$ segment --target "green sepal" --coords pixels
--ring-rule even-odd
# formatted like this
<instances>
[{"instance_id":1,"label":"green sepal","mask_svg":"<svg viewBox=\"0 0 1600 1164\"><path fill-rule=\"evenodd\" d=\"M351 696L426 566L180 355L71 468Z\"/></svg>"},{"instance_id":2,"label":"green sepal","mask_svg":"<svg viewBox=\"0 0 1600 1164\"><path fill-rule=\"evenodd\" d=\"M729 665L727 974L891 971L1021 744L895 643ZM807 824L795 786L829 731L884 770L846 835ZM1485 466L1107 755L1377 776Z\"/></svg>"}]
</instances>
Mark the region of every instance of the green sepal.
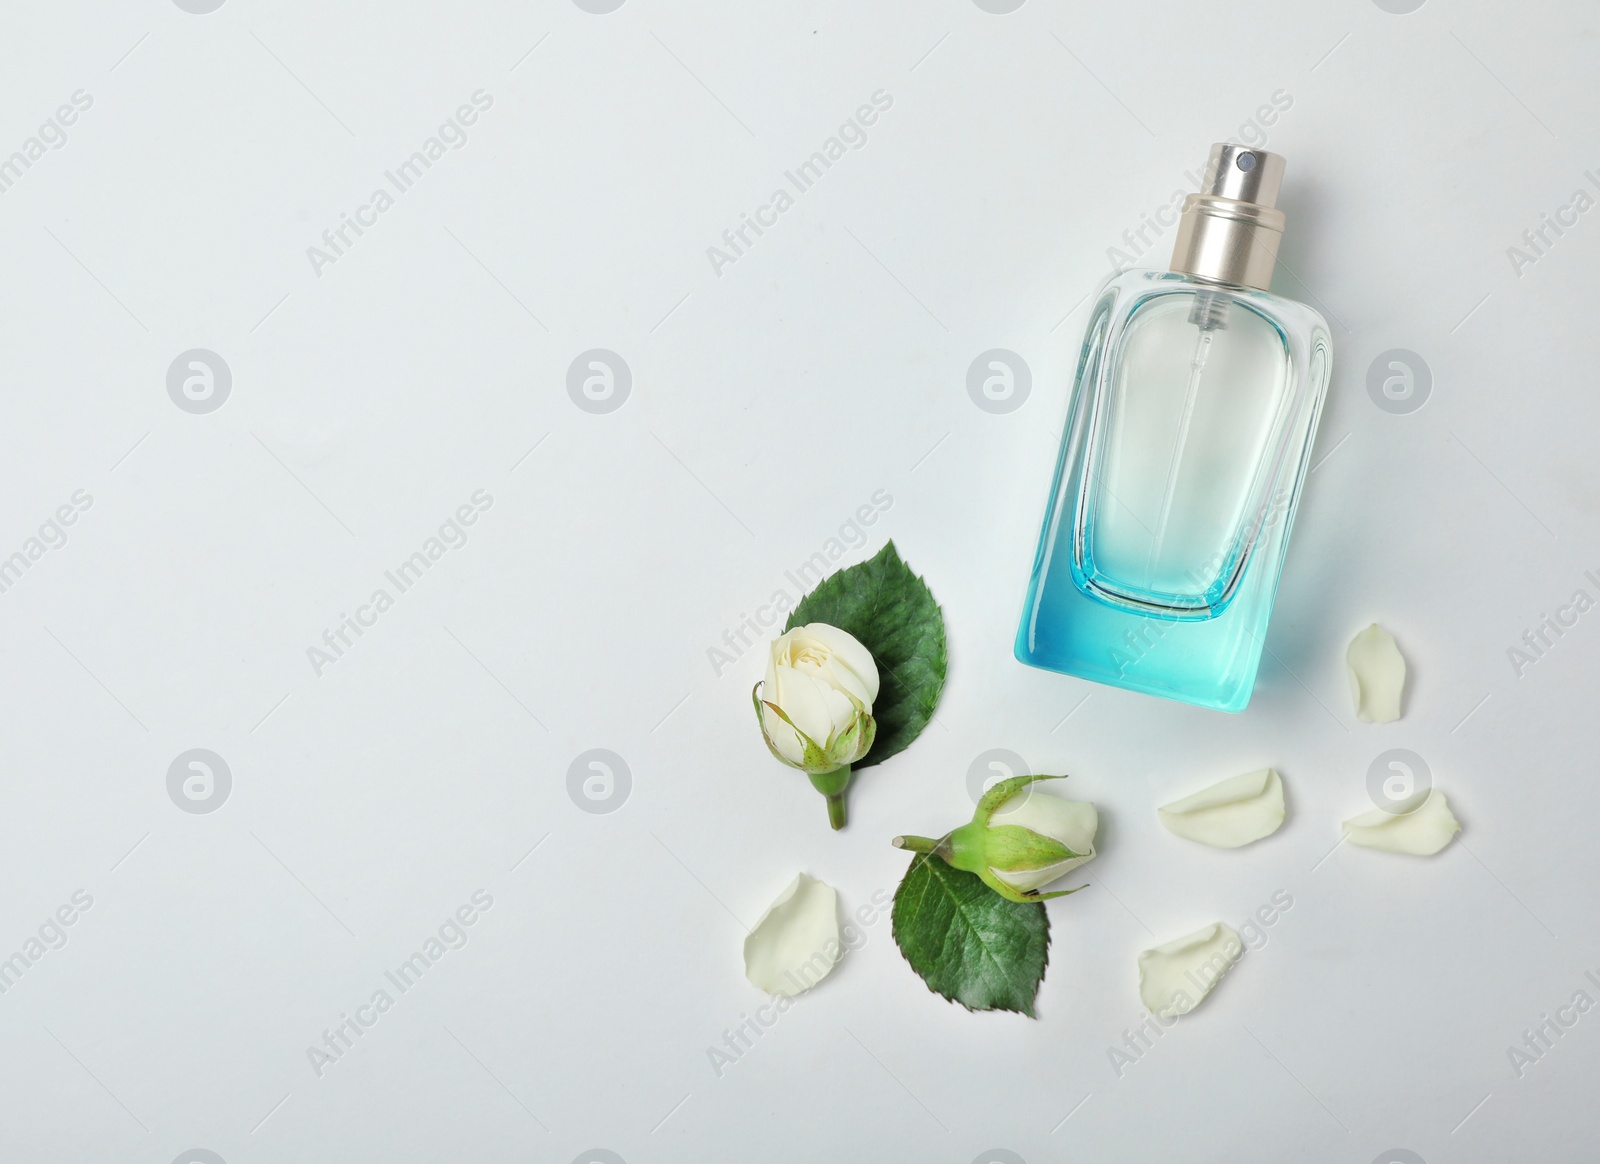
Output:
<instances>
[{"instance_id":1,"label":"green sepal","mask_svg":"<svg viewBox=\"0 0 1600 1164\"><path fill-rule=\"evenodd\" d=\"M1009 872L1039 869L1083 855L1072 850L1057 840L1020 825L992 825L976 819L950 832L940 853L955 867L979 874L990 868L1000 868Z\"/></svg>"},{"instance_id":2,"label":"green sepal","mask_svg":"<svg viewBox=\"0 0 1600 1164\"><path fill-rule=\"evenodd\" d=\"M987 868L978 872L979 877L991 890L1010 901L1024 904L1043 901L1076 893L1088 886L1079 886L1069 890L1053 891L1046 893L1041 893L1036 890L1024 892L1018 890L997 876L992 869Z\"/></svg>"},{"instance_id":3,"label":"green sepal","mask_svg":"<svg viewBox=\"0 0 1600 1164\"><path fill-rule=\"evenodd\" d=\"M846 764L852 764L866 754L871 747L876 734L876 723L872 716L860 714L858 705L858 713L848 729L832 741L828 750L831 757Z\"/></svg>"},{"instance_id":4,"label":"green sepal","mask_svg":"<svg viewBox=\"0 0 1600 1164\"><path fill-rule=\"evenodd\" d=\"M1040 869L1083 855L1071 850L1061 842L1020 825L989 825L985 831L984 844L988 866L1009 871L1028 871Z\"/></svg>"},{"instance_id":5,"label":"green sepal","mask_svg":"<svg viewBox=\"0 0 1600 1164\"><path fill-rule=\"evenodd\" d=\"M979 802L973 819L975 823L987 825L993 814L1015 793L1037 781L1068 778L1066 774L1058 775L1025 775L1012 777L998 782L985 792Z\"/></svg>"},{"instance_id":6,"label":"green sepal","mask_svg":"<svg viewBox=\"0 0 1600 1164\"><path fill-rule=\"evenodd\" d=\"M1029 899L1022 893L1002 880L990 869L986 867L981 870L977 871L977 875L988 888L1006 900L1019 903L1027 903Z\"/></svg>"},{"instance_id":7,"label":"green sepal","mask_svg":"<svg viewBox=\"0 0 1600 1164\"><path fill-rule=\"evenodd\" d=\"M767 737L763 722L762 733L772 754L783 763L793 767L798 767L809 773L831 771L836 765L830 762L825 749L795 725L791 718L776 704L760 699L753 688L753 693L759 722L761 708L769 709L784 723L794 730L805 746L801 764L797 765L783 756Z\"/></svg>"},{"instance_id":8,"label":"green sepal","mask_svg":"<svg viewBox=\"0 0 1600 1164\"><path fill-rule=\"evenodd\" d=\"M761 699L759 693L763 683L758 682L752 689L752 697L762 735L772 755L786 765L799 768L810 774L830 772L841 766L849 767L870 749L876 733L876 723L872 716L859 713L846 730L827 744L820 744L801 730L777 704ZM796 765L777 749L767 734L762 713L763 708L768 709L784 723L793 729L805 746L801 763Z\"/></svg>"}]
</instances>

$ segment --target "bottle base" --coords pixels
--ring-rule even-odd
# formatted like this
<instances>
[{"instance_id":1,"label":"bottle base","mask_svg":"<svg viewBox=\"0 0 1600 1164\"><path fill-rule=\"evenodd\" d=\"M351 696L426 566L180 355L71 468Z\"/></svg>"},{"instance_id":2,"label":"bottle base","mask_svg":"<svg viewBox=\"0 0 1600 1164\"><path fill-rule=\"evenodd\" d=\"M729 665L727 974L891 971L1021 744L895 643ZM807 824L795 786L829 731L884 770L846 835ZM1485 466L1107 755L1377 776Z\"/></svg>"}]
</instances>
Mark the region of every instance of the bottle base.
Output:
<instances>
[{"instance_id":1,"label":"bottle base","mask_svg":"<svg viewBox=\"0 0 1600 1164\"><path fill-rule=\"evenodd\" d=\"M1250 700L1261 654L1261 642L1233 611L1205 621L1174 620L1142 615L1112 607L1073 588L1049 596L1049 620L1037 618L1032 609L1019 628L1014 647L1015 658L1026 665L1163 698L1233 713L1244 711Z\"/></svg>"}]
</instances>

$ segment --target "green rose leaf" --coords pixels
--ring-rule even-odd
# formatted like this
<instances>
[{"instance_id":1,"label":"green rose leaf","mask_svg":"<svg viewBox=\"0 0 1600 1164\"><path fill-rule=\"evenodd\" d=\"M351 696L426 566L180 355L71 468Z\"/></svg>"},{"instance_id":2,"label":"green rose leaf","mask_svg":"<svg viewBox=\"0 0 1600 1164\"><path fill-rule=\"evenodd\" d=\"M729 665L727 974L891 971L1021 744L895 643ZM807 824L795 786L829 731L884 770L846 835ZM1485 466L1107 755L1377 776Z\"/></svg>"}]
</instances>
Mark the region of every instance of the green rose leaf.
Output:
<instances>
[{"instance_id":1,"label":"green rose leaf","mask_svg":"<svg viewBox=\"0 0 1600 1164\"><path fill-rule=\"evenodd\" d=\"M1034 1001L1048 963L1049 921L1043 904L1010 902L988 888L977 875L953 868L936 855L918 852L894 896L891 932L904 957L932 991L973 1011L1006 1010L1034 1017Z\"/></svg>"},{"instance_id":2,"label":"green rose leaf","mask_svg":"<svg viewBox=\"0 0 1600 1164\"><path fill-rule=\"evenodd\" d=\"M941 610L925 583L900 559L892 540L871 560L833 573L800 602L787 621L786 630L817 621L845 630L870 650L880 675L880 691L871 711L877 727L875 741L867 754L851 766L856 771L880 763L903 750L921 733L931 719L944 683L947 665L946 633Z\"/></svg>"}]
</instances>

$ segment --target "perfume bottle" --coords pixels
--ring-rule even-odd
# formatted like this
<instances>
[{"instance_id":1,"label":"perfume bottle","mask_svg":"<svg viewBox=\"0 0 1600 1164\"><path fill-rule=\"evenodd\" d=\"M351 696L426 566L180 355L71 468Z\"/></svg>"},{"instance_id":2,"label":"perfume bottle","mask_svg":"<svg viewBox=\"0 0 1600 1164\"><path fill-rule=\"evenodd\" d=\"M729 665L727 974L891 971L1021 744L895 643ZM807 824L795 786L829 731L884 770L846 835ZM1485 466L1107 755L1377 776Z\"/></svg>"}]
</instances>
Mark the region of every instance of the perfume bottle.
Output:
<instances>
[{"instance_id":1,"label":"perfume bottle","mask_svg":"<svg viewBox=\"0 0 1600 1164\"><path fill-rule=\"evenodd\" d=\"M1241 711L1249 700L1331 367L1330 338L1319 312L1268 291L1286 218L1275 206L1285 163L1280 155L1236 144L1213 145L1201 190L1184 202L1170 271L1129 270L1110 277L1095 301L1083 343L1072 402L1015 647L1020 662L1108 684L1227 711Z\"/></svg>"}]
</instances>

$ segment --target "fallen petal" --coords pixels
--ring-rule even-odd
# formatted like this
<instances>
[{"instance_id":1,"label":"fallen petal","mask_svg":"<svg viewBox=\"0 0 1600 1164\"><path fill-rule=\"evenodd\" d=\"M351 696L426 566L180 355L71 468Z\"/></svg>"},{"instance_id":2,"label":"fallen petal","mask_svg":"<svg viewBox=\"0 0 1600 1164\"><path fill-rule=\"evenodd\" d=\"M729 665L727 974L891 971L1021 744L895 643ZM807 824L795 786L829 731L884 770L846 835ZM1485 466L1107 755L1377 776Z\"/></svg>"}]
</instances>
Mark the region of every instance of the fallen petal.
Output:
<instances>
[{"instance_id":1,"label":"fallen petal","mask_svg":"<svg viewBox=\"0 0 1600 1164\"><path fill-rule=\"evenodd\" d=\"M1341 828L1344 838L1354 844L1384 851L1426 856L1434 854L1443 849L1461 828L1451 811L1444 794L1435 787L1414 798L1402 811L1392 812L1379 808L1343 822Z\"/></svg>"},{"instance_id":2,"label":"fallen petal","mask_svg":"<svg viewBox=\"0 0 1600 1164\"><path fill-rule=\"evenodd\" d=\"M1158 1017L1167 1018L1185 1014L1200 1004L1243 953L1243 946L1235 930L1223 923L1217 922L1174 941L1139 954L1140 997L1145 1006Z\"/></svg>"},{"instance_id":3,"label":"fallen petal","mask_svg":"<svg viewBox=\"0 0 1600 1164\"><path fill-rule=\"evenodd\" d=\"M745 974L751 983L768 994L790 996L805 992L828 975L843 955L837 912L837 890L803 873L797 875L751 931L744 943Z\"/></svg>"},{"instance_id":4,"label":"fallen petal","mask_svg":"<svg viewBox=\"0 0 1600 1164\"><path fill-rule=\"evenodd\" d=\"M1387 723L1399 720L1406 675L1406 664L1392 635L1374 622L1352 639L1347 650L1347 669L1357 717L1364 722Z\"/></svg>"},{"instance_id":5,"label":"fallen petal","mask_svg":"<svg viewBox=\"0 0 1600 1164\"><path fill-rule=\"evenodd\" d=\"M1282 825L1285 817L1283 786L1278 774L1270 768L1225 779L1199 792L1159 808L1158 816L1162 824L1176 835L1220 848L1236 848L1272 834Z\"/></svg>"}]
</instances>

